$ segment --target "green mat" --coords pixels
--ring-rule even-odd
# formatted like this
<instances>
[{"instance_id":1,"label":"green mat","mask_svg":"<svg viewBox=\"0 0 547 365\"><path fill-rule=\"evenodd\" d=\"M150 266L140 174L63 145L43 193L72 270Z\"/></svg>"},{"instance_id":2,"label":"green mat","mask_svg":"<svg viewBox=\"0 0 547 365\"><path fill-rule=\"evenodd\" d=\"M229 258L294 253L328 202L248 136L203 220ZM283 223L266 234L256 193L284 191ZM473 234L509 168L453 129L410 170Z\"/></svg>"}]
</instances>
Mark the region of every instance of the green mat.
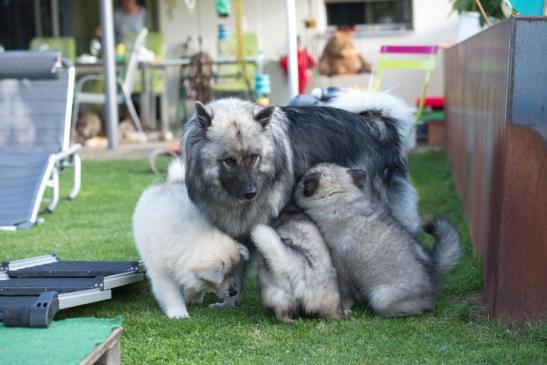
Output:
<instances>
[{"instance_id":1,"label":"green mat","mask_svg":"<svg viewBox=\"0 0 547 365\"><path fill-rule=\"evenodd\" d=\"M106 340L114 329L121 326L122 318L118 316L110 319L88 318L76 318L57 321L53 321L48 328L41 329L35 328L7 328L0 324L0 364L13 364L17 365L36 364L44 365L49 364L79 364L99 344Z\"/></svg>"}]
</instances>

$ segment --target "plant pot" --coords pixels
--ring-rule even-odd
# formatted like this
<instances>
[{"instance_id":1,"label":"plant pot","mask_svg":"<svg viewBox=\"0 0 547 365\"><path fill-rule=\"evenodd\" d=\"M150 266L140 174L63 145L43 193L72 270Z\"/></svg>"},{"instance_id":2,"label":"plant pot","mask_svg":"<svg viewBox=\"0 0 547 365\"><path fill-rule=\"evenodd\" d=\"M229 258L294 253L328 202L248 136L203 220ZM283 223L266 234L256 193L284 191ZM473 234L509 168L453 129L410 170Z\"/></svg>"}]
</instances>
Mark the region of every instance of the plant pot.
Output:
<instances>
[{"instance_id":1,"label":"plant pot","mask_svg":"<svg viewBox=\"0 0 547 365\"><path fill-rule=\"evenodd\" d=\"M518 11L520 15L525 16L542 16L544 9L544 0L512 0L511 2L514 9Z\"/></svg>"},{"instance_id":2,"label":"plant pot","mask_svg":"<svg viewBox=\"0 0 547 365\"><path fill-rule=\"evenodd\" d=\"M461 42L480 32L483 29L480 24L480 14L477 12L462 12L460 15L460 19L457 36L456 38L456 42Z\"/></svg>"}]
</instances>

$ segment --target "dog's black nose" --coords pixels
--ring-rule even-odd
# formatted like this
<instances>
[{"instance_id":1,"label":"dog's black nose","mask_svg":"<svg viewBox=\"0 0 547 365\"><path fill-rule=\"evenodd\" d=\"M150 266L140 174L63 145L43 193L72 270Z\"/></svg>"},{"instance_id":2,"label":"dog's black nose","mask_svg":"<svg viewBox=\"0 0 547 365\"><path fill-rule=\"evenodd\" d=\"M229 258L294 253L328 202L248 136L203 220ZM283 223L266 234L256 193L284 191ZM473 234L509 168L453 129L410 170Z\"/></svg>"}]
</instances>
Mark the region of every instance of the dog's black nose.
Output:
<instances>
[{"instance_id":1,"label":"dog's black nose","mask_svg":"<svg viewBox=\"0 0 547 365\"><path fill-rule=\"evenodd\" d=\"M250 200L254 199L256 195L256 191L250 191L252 192L248 192L244 194L245 199Z\"/></svg>"},{"instance_id":2,"label":"dog's black nose","mask_svg":"<svg viewBox=\"0 0 547 365\"><path fill-rule=\"evenodd\" d=\"M252 200L256 197L257 193L257 190L256 185L251 183L252 184L247 184L244 188L242 192L243 193L243 197L247 200Z\"/></svg>"}]
</instances>

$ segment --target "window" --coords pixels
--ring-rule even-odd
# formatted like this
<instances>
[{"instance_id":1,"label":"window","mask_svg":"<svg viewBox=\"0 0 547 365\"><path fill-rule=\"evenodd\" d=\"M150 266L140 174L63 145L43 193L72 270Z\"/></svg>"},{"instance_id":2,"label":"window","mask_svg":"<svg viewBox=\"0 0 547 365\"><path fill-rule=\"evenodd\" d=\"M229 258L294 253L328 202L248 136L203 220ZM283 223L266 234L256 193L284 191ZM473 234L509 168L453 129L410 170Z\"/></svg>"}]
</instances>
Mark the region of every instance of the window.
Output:
<instances>
[{"instance_id":1,"label":"window","mask_svg":"<svg viewBox=\"0 0 547 365\"><path fill-rule=\"evenodd\" d=\"M402 31L412 29L412 4L411 0L325 0L327 17L327 23L329 27L344 28L355 28L364 31Z\"/></svg>"}]
</instances>

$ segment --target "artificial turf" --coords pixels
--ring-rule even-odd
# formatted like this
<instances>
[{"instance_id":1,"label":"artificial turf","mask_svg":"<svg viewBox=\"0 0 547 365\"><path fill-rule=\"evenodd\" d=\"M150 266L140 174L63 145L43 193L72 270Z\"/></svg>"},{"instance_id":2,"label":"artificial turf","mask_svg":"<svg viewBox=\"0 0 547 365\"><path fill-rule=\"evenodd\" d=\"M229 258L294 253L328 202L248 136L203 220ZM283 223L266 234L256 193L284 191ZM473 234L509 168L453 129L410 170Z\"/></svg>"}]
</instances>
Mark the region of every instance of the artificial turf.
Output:
<instances>
[{"instance_id":1,"label":"artificial turf","mask_svg":"<svg viewBox=\"0 0 547 365\"><path fill-rule=\"evenodd\" d=\"M112 317L123 315L122 364L222 363L509 363L538 364L547 362L547 325L509 327L487 317L481 301L482 277L479 261L473 256L467 229L451 176L448 159L443 151L414 154L410 158L411 175L420 195L420 211L424 219L442 215L458 228L464 248L464 255L456 268L441 285L439 298L433 311L420 317L393 319L377 319L366 307L357 308L351 316L337 322L314 319L299 320L292 325L280 324L261 308L254 275L251 269L241 307L231 309L211 309L205 305L189 307L191 319L169 320L163 314L150 293L148 281L115 290L112 300L60 312L56 318L70 318L80 316ZM0 232L0 260L4 261L56 252L62 259L109 260L133 260L138 258L131 235L131 215L139 195L147 185L160 179L148 172L145 160L140 161L85 161L83 167L83 184L81 194L73 202L61 202L54 214L45 216L46 222L25 231L14 233ZM67 172L63 178L64 191L68 190L69 181Z\"/></svg>"}]
</instances>

